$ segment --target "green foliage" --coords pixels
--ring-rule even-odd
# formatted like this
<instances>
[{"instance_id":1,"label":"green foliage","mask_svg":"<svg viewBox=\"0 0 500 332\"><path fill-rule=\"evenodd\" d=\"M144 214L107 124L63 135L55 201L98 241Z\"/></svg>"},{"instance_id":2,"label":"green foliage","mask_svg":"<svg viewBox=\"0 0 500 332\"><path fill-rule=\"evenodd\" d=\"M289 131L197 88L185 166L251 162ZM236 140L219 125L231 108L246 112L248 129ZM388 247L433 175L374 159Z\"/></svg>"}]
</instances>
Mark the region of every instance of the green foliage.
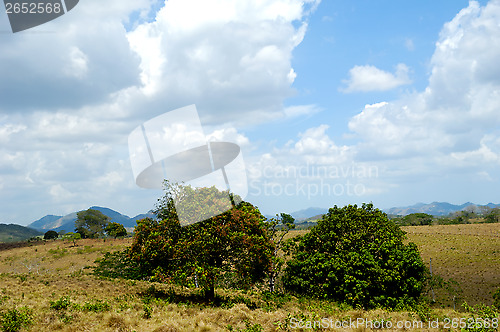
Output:
<instances>
[{"instance_id":1,"label":"green foliage","mask_svg":"<svg viewBox=\"0 0 500 332\"><path fill-rule=\"evenodd\" d=\"M80 233L68 232L63 235L63 239L67 240L71 240L73 241L73 245L76 246L76 241L81 239L82 237Z\"/></svg>"},{"instance_id":2,"label":"green foliage","mask_svg":"<svg viewBox=\"0 0 500 332\"><path fill-rule=\"evenodd\" d=\"M93 270L93 274L99 276L107 278L114 278L133 279L140 280L148 274L141 272L141 268L130 258L130 254L128 250L123 250L125 251L106 252L103 257L96 260L95 262L95 266L91 267Z\"/></svg>"},{"instance_id":3,"label":"green foliage","mask_svg":"<svg viewBox=\"0 0 500 332\"><path fill-rule=\"evenodd\" d=\"M397 224L401 226L411 226L430 225L433 223L434 217L431 215L424 213L413 213L402 217L393 219L393 221Z\"/></svg>"},{"instance_id":4,"label":"green foliage","mask_svg":"<svg viewBox=\"0 0 500 332\"><path fill-rule=\"evenodd\" d=\"M61 296L58 300L54 301L50 301L50 306L51 308L59 311L60 310L64 310L71 306L70 296Z\"/></svg>"},{"instance_id":5,"label":"green foliage","mask_svg":"<svg viewBox=\"0 0 500 332\"><path fill-rule=\"evenodd\" d=\"M427 302L423 302L415 305L412 308L414 312L418 317L420 321L425 322L426 322L430 321L432 317L431 312L431 310Z\"/></svg>"},{"instance_id":6,"label":"green foliage","mask_svg":"<svg viewBox=\"0 0 500 332\"><path fill-rule=\"evenodd\" d=\"M108 302L100 300L96 300L92 302L86 302L81 306L81 310L85 311L98 312L103 312L111 310L111 306Z\"/></svg>"},{"instance_id":7,"label":"green foliage","mask_svg":"<svg viewBox=\"0 0 500 332\"><path fill-rule=\"evenodd\" d=\"M265 303L264 307L263 305L263 310L267 312L275 311L278 309L282 308L285 304L291 300L291 296L290 295L285 293L271 292L263 292L262 295L262 299Z\"/></svg>"},{"instance_id":8,"label":"green foliage","mask_svg":"<svg viewBox=\"0 0 500 332\"><path fill-rule=\"evenodd\" d=\"M144 303L143 308L144 312L142 316L144 317L142 318L148 319L152 317L152 314L153 310L150 304L146 303Z\"/></svg>"},{"instance_id":9,"label":"green foliage","mask_svg":"<svg viewBox=\"0 0 500 332\"><path fill-rule=\"evenodd\" d=\"M46 240L57 239L59 235L56 231L50 230L48 231L44 234L44 239Z\"/></svg>"},{"instance_id":10,"label":"green foliage","mask_svg":"<svg viewBox=\"0 0 500 332\"><path fill-rule=\"evenodd\" d=\"M133 243L131 247L131 256L141 268L142 272L151 276L153 281L172 281L187 286L192 286L194 282L204 289L207 298L214 298L214 290L219 279L226 274L236 272L237 283L241 288L246 288L263 279L270 265L270 257L273 246L267 235L264 218L257 209L248 203L242 202L225 212L200 222L183 227L175 216L172 194L167 192L155 214L165 219L160 220L146 219L139 221L135 229ZM228 193L219 191L213 187L193 190L189 188L189 193L194 196L194 201L198 197L206 202L208 206L218 206L218 199L227 198Z\"/></svg>"},{"instance_id":11,"label":"green foliage","mask_svg":"<svg viewBox=\"0 0 500 332\"><path fill-rule=\"evenodd\" d=\"M500 325L499 318L499 313L498 309L493 306L488 306L481 304L474 306L470 306L464 302L463 306L466 311L471 314L471 318L466 319L467 323L466 328L462 328L462 331L469 331L490 332L497 331Z\"/></svg>"},{"instance_id":12,"label":"green foliage","mask_svg":"<svg viewBox=\"0 0 500 332\"><path fill-rule=\"evenodd\" d=\"M24 274L20 274L16 276L20 279L21 282L25 282L27 280L28 276Z\"/></svg>"},{"instance_id":13,"label":"green foliage","mask_svg":"<svg viewBox=\"0 0 500 332\"><path fill-rule=\"evenodd\" d=\"M485 215L484 222L486 223L496 223L500 222L500 208L494 208L489 211L489 213Z\"/></svg>"},{"instance_id":14,"label":"green foliage","mask_svg":"<svg viewBox=\"0 0 500 332\"><path fill-rule=\"evenodd\" d=\"M82 238L97 238L103 235L106 228L109 222L109 217L97 210L91 209L87 209L89 210L77 212L77 216L78 218L75 222L75 232L79 233Z\"/></svg>"},{"instance_id":15,"label":"green foliage","mask_svg":"<svg viewBox=\"0 0 500 332\"><path fill-rule=\"evenodd\" d=\"M493 297L494 302L493 303L496 308L500 309L500 288L499 288L495 291L494 291L492 295Z\"/></svg>"},{"instance_id":16,"label":"green foliage","mask_svg":"<svg viewBox=\"0 0 500 332\"><path fill-rule=\"evenodd\" d=\"M113 237L115 238L119 237L123 237L127 236L127 232L124 226L123 225L116 222L111 222L106 226L105 230L108 235Z\"/></svg>"},{"instance_id":17,"label":"green foliage","mask_svg":"<svg viewBox=\"0 0 500 332\"><path fill-rule=\"evenodd\" d=\"M18 309L16 308L7 311L7 312L1 314L1 323L2 331L7 332L15 332L19 331L23 328L27 328L33 324L33 319L32 310L27 307L22 307Z\"/></svg>"},{"instance_id":18,"label":"green foliage","mask_svg":"<svg viewBox=\"0 0 500 332\"><path fill-rule=\"evenodd\" d=\"M0 224L0 243L7 242L16 242L21 241L32 238L36 241L36 236L44 234L31 228L13 224Z\"/></svg>"},{"instance_id":19,"label":"green foliage","mask_svg":"<svg viewBox=\"0 0 500 332\"><path fill-rule=\"evenodd\" d=\"M286 289L299 294L308 294L347 303L354 306L367 308L378 307L395 307L404 303L412 303L418 299L424 286L426 268L414 243L403 244L405 233L381 211L374 208L372 204L363 204L360 208L350 205L343 208L333 207L306 236L297 238L297 245L293 253L293 257L288 263L283 280Z\"/></svg>"}]
</instances>

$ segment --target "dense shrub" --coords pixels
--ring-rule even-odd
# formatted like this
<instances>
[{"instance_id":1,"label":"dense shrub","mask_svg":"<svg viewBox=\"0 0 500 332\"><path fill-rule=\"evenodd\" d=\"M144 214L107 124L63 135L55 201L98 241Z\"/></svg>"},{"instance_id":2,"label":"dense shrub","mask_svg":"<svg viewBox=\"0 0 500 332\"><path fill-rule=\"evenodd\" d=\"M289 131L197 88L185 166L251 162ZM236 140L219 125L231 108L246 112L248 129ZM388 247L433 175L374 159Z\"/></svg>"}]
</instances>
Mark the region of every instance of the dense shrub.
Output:
<instances>
[{"instance_id":1,"label":"dense shrub","mask_svg":"<svg viewBox=\"0 0 500 332\"><path fill-rule=\"evenodd\" d=\"M423 291L426 268L414 243L403 244L405 233L381 211L374 208L372 204L364 204L360 208L350 205L343 208L333 207L309 233L297 239L298 243L285 271L283 282L286 289L296 293L330 299L366 308L379 307L393 307L414 302Z\"/></svg>"},{"instance_id":2,"label":"dense shrub","mask_svg":"<svg viewBox=\"0 0 500 332\"><path fill-rule=\"evenodd\" d=\"M7 332L15 332L19 331L23 328L27 328L33 324L33 318L31 308L23 307L19 309L15 308L7 311L7 312L1 314L1 323L2 331Z\"/></svg>"},{"instance_id":3,"label":"dense shrub","mask_svg":"<svg viewBox=\"0 0 500 332\"><path fill-rule=\"evenodd\" d=\"M127 236L127 232L124 226L123 225L116 222L111 222L106 226L105 230L108 236L111 236L115 238L119 237L123 237Z\"/></svg>"},{"instance_id":4,"label":"dense shrub","mask_svg":"<svg viewBox=\"0 0 500 332\"><path fill-rule=\"evenodd\" d=\"M50 301L50 306L52 309L59 310L63 310L68 308L71 304L71 302L69 296L64 296L66 297L60 297L58 300L54 301Z\"/></svg>"},{"instance_id":5,"label":"dense shrub","mask_svg":"<svg viewBox=\"0 0 500 332\"><path fill-rule=\"evenodd\" d=\"M44 235L44 239L47 240L53 239L57 239L59 235L56 231L51 230L47 231Z\"/></svg>"}]
</instances>

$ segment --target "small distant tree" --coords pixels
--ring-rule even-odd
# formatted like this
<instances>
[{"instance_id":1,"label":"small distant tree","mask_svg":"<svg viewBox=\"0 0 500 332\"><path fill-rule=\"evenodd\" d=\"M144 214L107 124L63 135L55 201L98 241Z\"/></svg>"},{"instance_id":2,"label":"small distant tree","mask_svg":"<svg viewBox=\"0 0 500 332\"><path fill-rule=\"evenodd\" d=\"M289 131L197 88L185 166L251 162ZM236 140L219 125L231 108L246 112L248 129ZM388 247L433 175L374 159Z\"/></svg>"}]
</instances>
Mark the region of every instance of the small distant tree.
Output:
<instances>
[{"instance_id":1,"label":"small distant tree","mask_svg":"<svg viewBox=\"0 0 500 332\"><path fill-rule=\"evenodd\" d=\"M76 241L81 239L81 235L80 233L68 232L64 234L63 238L69 240L73 241L73 246L76 246Z\"/></svg>"},{"instance_id":2,"label":"small distant tree","mask_svg":"<svg viewBox=\"0 0 500 332\"><path fill-rule=\"evenodd\" d=\"M106 228L109 222L109 217L105 215L101 212L97 210L91 209L87 209L89 210L77 212L77 216L78 218L75 223L75 232L79 233L82 238L97 238L103 235Z\"/></svg>"},{"instance_id":3,"label":"small distant tree","mask_svg":"<svg viewBox=\"0 0 500 332\"><path fill-rule=\"evenodd\" d=\"M73 240L73 245L76 246L76 241L81 239L82 238L80 233L73 233L71 237L72 242Z\"/></svg>"},{"instance_id":4,"label":"small distant tree","mask_svg":"<svg viewBox=\"0 0 500 332\"><path fill-rule=\"evenodd\" d=\"M47 231L44 235L44 239L46 240L57 239L59 235L56 231L52 230Z\"/></svg>"},{"instance_id":5,"label":"small distant tree","mask_svg":"<svg viewBox=\"0 0 500 332\"><path fill-rule=\"evenodd\" d=\"M108 235L114 237L115 239L118 237L123 237L127 236L127 232L125 228L122 224L115 222L110 222L106 227L106 229L105 230Z\"/></svg>"},{"instance_id":6,"label":"small distant tree","mask_svg":"<svg viewBox=\"0 0 500 332\"><path fill-rule=\"evenodd\" d=\"M308 234L298 238L292 259L288 261L283 278L284 287L292 292L330 299L365 308L382 307L394 307L398 305L414 304L423 291L425 280L426 268L414 243L404 244L405 233L381 211L374 208L372 204L363 204L363 206L350 205L342 208L334 207L328 212Z\"/></svg>"},{"instance_id":7,"label":"small distant tree","mask_svg":"<svg viewBox=\"0 0 500 332\"><path fill-rule=\"evenodd\" d=\"M270 240L274 245L272 253L271 265L268 273L269 283L269 291L274 292L276 287L276 283L285 262L282 252L281 252L284 246L284 238L290 230L295 228L294 219L291 215L282 213L267 221L268 227L268 233Z\"/></svg>"},{"instance_id":8,"label":"small distant tree","mask_svg":"<svg viewBox=\"0 0 500 332\"><path fill-rule=\"evenodd\" d=\"M410 226L431 225L433 221L434 217L432 215L424 213L413 213L403 217L401 225L408 226Z\"/></svg>"},{"instance_id":9,"label":"small distant tree","mask_svg":"<svg viewBox=\"0 0 500 332\"><path fill-rule=\"evenodd\" d=\"M486 214L484 218L484 222L489 223L496 223L500 222L500 209L498 208L493 208Z\"/></svg>"}]
</instances>

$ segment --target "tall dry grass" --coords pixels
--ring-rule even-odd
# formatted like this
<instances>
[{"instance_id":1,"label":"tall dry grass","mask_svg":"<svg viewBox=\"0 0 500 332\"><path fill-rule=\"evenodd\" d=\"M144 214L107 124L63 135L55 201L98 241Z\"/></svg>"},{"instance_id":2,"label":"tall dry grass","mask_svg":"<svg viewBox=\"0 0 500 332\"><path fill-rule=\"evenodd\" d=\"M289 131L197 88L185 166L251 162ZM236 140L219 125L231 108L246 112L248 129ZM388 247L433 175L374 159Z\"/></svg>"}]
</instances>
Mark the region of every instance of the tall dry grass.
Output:
<instances>
[{"instance_id":1,"label":"tall dry grass","mask_svg":"<svg viewBox=\"0 0 500 332\"><path fill-rule=\"evenodd\" d=\"M245 331L274 331L279 330L310 331L311 329L291 329L291 323L302 319L303 323L327 319L335 321L357 320L403 322L418 322L426 320L439 320L442 330L445 318L470 317L470 314L449 309L430 309L423 307L418 310L397 312L378 310L363 311L326 301L301 299L290 297L283 300L263 297L257 290L248 292L218 289L219 306L211 306L196 301L197 290L143 281L111 280L100 279L90 274L89 266L106 251L120 250L131 244L129 239L119 240L80 240L75 247L72 242L54 241L23 248L18 248L0 252L0 313L15 308L27 307L33 311L31 331ZM484 227L492 227L493 232L498 231L498 225L491 224L486 226L478 225L476 230L469 228L405 228L410 240L418 244L424 258L432 256L435 271L444 272L440 268L440 262L456 262L471 275L464 274L461 282L476 281L472 276L480 267L492 286L497 279L493 277L498 261L498 239L494 235L491 240ZM422 329L404 328L372 329L362 326L328 329L330 331L408 331L412 330L435 331L422 322ZM481 283L470 287L481 288ZM485 297L486 288L480 292ZM292 232L292 236L300 233Z\"/></svg>"}]
</instances>

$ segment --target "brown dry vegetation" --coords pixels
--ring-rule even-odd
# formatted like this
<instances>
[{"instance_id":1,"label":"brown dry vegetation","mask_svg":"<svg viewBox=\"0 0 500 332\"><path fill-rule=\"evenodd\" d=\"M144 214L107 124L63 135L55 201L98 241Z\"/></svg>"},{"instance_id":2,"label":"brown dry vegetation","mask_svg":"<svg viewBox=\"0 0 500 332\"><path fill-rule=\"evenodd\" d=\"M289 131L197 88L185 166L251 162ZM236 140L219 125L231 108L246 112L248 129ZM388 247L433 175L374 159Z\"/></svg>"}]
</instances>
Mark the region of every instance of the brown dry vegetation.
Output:
<instances>
[{"instance_id":1,"label":"brown dry vegetation","mask_svg":"<svg viewBox=\"0 0 500 332\"><path fill-rule=\"evenodd\" d=\"M417 244L424 262L429 266L431 257L433 272L444 278L451 278L459 283L463 291L462 299L471 304L483 303L489 305L493 304L492 292L500 287L500 224L496 223L489 224L470 224L423 226L414 226L402 227L407 233L408 239Z\"/></svg>"},{"instance_id":2,"label":"brown dry vegetation","mask_svg":"<svg viewBox=\"0 0 500 332\"><path fill-rule=\"evenodd\" d=\"M130 239L120 240L79 240L76 247L72 242L53 241L31 246L0 251L0 312L25 306L33 310L33 331L230 331L229 326L235 331L259 331L258 325L265 331L273 331L289 322L291 317L308 320L327 318L338 320L365 318L369 320L420 321L424 314L443 323L444 317L470 317L468 313L457 312L450 309L434 309L430 312L424 309L420 312L389 312L382 310L362 311L328 302L291 298L280 306L273 304L266 305L259 292L246 292L217 290L218 295L226 299L221 307L213 307L189 302L190 297L197 291L144 281L106 280L95 278L86 267L93 264L94 260L107 251L121 250L132 243ZM500 240L498 236L499 224L484 224L482 225L422 226L405 228L411 241L417 243L425 260L432 256L434 270L444 276L458 277L464 289L476 289L484 297L488 288L499 286L498 275ZM145 302L147 292L153 284L157 294L176 293L177 301L160 297ZM68 296L72 304L68 308L60 310L51 309L51 302ZM83 310L85 303L108 303L110 308L97 312ZM368 331L372 330L361 327L353 329L330 329L334 331ZM471 277L481 270L483 280ZM457 267L453 270L447 269L445 265L453 263ZM437 331L425 328L426 324L421 331ZM295 231L293 236L306 231ZM476 283L469 288L468 282ZM486 281L478 284L475 280ZM243 297L246 303L240 303ZM398 329L402 331L414 329Z\"/></svg>"}]
</instances>

